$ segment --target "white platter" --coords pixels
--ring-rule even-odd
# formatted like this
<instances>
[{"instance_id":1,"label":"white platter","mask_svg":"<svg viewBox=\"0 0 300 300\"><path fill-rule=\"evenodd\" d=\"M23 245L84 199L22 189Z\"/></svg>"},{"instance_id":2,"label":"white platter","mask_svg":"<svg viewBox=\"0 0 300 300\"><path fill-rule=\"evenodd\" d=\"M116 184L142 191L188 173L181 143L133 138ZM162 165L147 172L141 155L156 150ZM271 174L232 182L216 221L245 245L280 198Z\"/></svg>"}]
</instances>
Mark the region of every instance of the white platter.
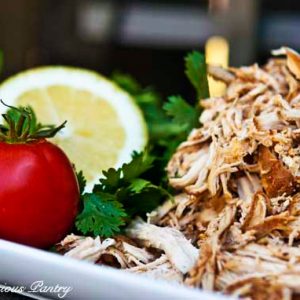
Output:
<instances>
[{"instance_id":1,"label":"white platter","mask_svg":"<svg viewBox=\"0 0 300 300\"><path fill-rule=\"evenodd\" d=\"M134 300L161 300L167 299L178 300L190 299L205 300L214 300L229 299L218 295L187 288L177 285L170 284L166 282L152 280L139 275L130 274L126 272L75 260L70 258L5 241L0 239L0 284L11 287L16 288L26 287L26 290L33 296L40 296L54 299L58 299L65 295L64 299L86 300L90 299L109 300L127 299ZM60 294L53 292L54 286L61 287L71 288L71 291L61 289ZM30 292L30 287L35 283L31 290L37 291L43 288L50 289L47 293L36 293ZM1 285L0 287L0 296L1 294Z\"/></svg>"}]
</instances>

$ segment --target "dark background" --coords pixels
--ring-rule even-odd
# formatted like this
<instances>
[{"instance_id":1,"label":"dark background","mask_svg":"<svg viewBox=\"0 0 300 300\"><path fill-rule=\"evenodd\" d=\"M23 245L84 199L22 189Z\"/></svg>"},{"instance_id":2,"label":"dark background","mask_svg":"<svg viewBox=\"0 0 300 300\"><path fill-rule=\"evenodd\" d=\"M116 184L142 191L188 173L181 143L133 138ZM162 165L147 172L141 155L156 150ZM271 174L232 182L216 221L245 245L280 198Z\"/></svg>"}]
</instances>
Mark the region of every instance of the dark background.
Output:
<instances>
[{"instance_id":1,"label":"dark background","mask_svg":"<svg viewBox=\"0 0 300 300\"><path fill-rule=\"evenodd\" d=\"M109 76L113 71L118 70L130 73L145 85L154 85L165 97L169 94L178 94L189 95L191 91L183 71L183 58L186 52L192 49L202 50L208 37L212 35L221 35L228 39L230 46L230 65L250 64L256 61L262 63L266 61L271 49L287 45L300 51L300 1L290 0L213 0L209 1L183 0L158 0L140 1L118 0L0 0L0 48L4 53L4 66L0 76L1 80L22 70L42 65L70 65L93 69ZM26 299L17 295L0 294L0 299Z\"/></svg>"},{"instance_id":2,"label":"dark background","mask_svg":"<svg viewBox=\"0 0 300 300\"><path fill-rule=\"evenodd\" d=\"M300 49L299 31L300 27L300 1L252 0L214 0L210 1L192 0L155 0L149 1L110 0L0 0L0 48L4 50L5 62L1 80L19 71L36 66L54 64L70 65L94 69L108 76L116 69L132 74L143 84L156 86L164 95L189 93L189 86L183 74L183 57L188 50L195 49L202 50L205 42L209 36L217 34L226 37L230 43L230 61L232 65L248 64L257 61L261 63L265 61L271 49L284 45Z\"/></svg>"}]
</instances>

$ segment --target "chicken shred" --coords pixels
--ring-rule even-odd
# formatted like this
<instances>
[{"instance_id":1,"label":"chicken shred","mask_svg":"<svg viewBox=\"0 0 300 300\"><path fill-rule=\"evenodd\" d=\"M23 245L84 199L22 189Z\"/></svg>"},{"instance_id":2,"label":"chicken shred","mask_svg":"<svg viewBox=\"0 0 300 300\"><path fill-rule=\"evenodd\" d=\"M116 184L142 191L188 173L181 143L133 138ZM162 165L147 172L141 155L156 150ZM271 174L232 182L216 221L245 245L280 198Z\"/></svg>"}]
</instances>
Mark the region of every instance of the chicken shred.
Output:
<instances>
[{"instance_id":1,"label":"chicken shred","mask_svg":"<svg viewBox=\"0 0 300 300\"><path fill-rule=\"evenodd\" d=\"M204 289L221 292L245 299L293 299L300 296L300 110L300 54L289 48L283 47L272 52L276 57L271 59L263 66L254 65L245 67L224 69L214 66L209 66L207 71L216 79L224 82L228 86L225 95L217 98L199 99L204 110L199 121L199 128L193 129L186 141L181 144L169 162L167 169L170 184L178 193L174 201L168 200L148 216L148 224L138 218L129 227L125 237L104 240L70 236L60 243L58 249L69 256L119 267L135 273L177 282Z\"/></svg>"},{"instance_id":2,"label":"chicken shred","mask_svg":"<svg viewBox=\"0 0 300 300\"><path fill-rule=\"evenodd\" d=\"M215 78L227 84L227 91L223 97L200 100L205 109L200 119L203 126L193 131L185 142L179 147L169 163L168 170L171 185L180 192L184 191L187 198L196 196L198 205L185 208L186 214L190 211L197 216L193 228L197 235L193 242L199 246L200 254L198 261L185 278L185 283L205 289L224 292L241 298L254 299L290 299L300 293L296 283L299 279L300 263L299 255L300 227L299 210L300 206L299 187L300 148L299 144L300 110L300 54L286 47L274 52L286 58L273 58L264 66L260 68L257 64L248 67L232 68L223 71L218 68L209 68ZM189 230L187 226L180 229L188 237ZM198 165L203 166L199 172L193 172ZM216 197L223 200L223 205L217 204ZM164 224L168 224L167 215L164 215ZM190 143L197 144L196 148L190 148ZM189 181L183 180L192 173ZM205 166L200 164L205 161Z\"/></svg>"},{"instance_id":3,"label":"chicken shred","mask_svg":"<svg viewBox=\"0 0 300 300\"><path fill-rule=\"evenodd\" d=\"M195 264L199 254L199 250L190 243L184 236L181 232L174 228L165 227L161 227L151 224L143 222L140 218L139 220L134 221L127 230L127 234L129 237L143 241L147 247L151 246L152 247L163 250L166 254L169 259L172 263L178 270L184 274L188 272Z\"/></svg>"}]
</instances>

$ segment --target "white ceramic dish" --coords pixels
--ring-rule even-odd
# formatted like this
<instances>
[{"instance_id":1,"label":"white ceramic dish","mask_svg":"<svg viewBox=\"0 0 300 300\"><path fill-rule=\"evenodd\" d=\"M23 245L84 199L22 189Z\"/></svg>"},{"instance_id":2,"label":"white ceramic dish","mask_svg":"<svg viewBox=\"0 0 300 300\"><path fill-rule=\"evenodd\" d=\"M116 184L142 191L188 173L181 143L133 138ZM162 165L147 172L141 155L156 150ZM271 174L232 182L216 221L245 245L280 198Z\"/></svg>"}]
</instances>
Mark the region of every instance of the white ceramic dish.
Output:
<instances>
[{"instance_id":1,"label":"white ceramic dish","mask_svg":"<svg viewBox=\"0 0 300 300\"><path fill-rule=\"evenodd\" d=\"M130 274L122 271L106 267L98 266L58 255L9 242L0 239L0 284L10 286L15 289L25 287L27 292L34 296L39 296L55 299L71 299L86 300L91 299L112 300L125 299L136 300L140 299L147 300L168 299L177 300L190 299L213 300L226 299L219 295L170 284L165 282L152 280L139 275ZM47 293L36 293L42 289L49 289ZM56 286L61 288L60 293L54 292ZM70 286L71 291L67 290Z\"/></svg>"}]
</instances>

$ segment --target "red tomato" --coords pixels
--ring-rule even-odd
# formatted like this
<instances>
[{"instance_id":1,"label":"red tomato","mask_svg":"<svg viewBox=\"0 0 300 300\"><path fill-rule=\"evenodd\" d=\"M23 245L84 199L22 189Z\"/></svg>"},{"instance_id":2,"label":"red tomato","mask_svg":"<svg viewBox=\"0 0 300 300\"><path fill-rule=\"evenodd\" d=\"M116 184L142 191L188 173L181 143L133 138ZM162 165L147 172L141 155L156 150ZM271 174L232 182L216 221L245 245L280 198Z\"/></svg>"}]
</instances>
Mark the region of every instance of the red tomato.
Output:
<instances>
[{"instance_id":1,"label":"red tomato","mask_svg":"<svg viewBox=\"0 0 300 300\"><path fill-rule=\"evenodd\" d=\"M69 231L72 227L78 210L79 200L79 190L77 180L72 166L67 157L60 148L44 139L28 143L11 144L0 142L0 238L40 248L46 248L51 246L60 241Z\"/></svg>"}]
</instances>

